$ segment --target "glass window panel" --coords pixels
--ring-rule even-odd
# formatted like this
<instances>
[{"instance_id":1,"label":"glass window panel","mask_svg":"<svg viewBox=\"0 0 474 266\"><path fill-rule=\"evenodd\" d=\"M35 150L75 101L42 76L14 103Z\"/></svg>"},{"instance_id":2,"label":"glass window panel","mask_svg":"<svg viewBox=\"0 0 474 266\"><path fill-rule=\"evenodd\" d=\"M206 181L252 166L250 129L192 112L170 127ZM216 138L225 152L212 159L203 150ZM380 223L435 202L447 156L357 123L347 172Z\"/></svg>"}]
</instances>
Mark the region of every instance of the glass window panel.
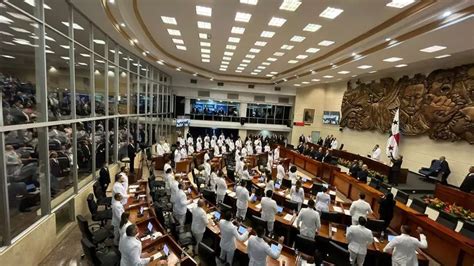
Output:
<instances>
[{"instance_id":1,"label":"glass window panel","mask_svg":"<svg viewBox=\"0 0 474 266\"><path fill-rule=\"evenodd\" d=\"M145 93L146 85L146 79L140 76L139 91L139 110L138 110L140 114L144 114L145 112L145 105L146 97Z\"/></svg>"},{"instance_id":2,"label":"glass window panel","mask_svg":"<svg viewBox=\"0 0 474 266\"><path fill-rule=\"evenodd\" d=\"M35 222L41 217L40 206L40 194L39 192L40 186L39 182L40 164L45 163L40 161L37 151L38 137L38 133L37 129L28 129L26 130L21 130L5 132L5 148L4 146L7 176L8 190L8 195L10 215L10 232L12 237L16 236Z\"/></svg>"},{"instance_id":3,"label":"glass window panel","mask_svg":"<svg viewBox=\"0 0 474 266\"><path fill-rule=\"evenodd\" d=\"M93 40L94 52L102 57L106 58L105 57L105 51L106 37L104 33L99 29L97 27L93 27L93 32L94 36Z\"/></svg>"},{"instance_id":4,"label":"glass window panel","mask_svg":"<svg viewBox=\"0 0 474 266\"><path fill-rule=\"evenodd\" d=\"M79 43L86 47L90 48L90 33L91 25L89 20L80 13L74 9L73 13L74 27L73 26L74 32L74 40Z\"/></svg>"},{"instance_id":5,"label":"glass window panel","mask_svg":"<svg viewBox=\"0 0 474 266\"><path fill-rule=\"evenodd\" d=\"M127 69L127 63L129 59L128 51L121 47L119 47L119 66L122 68Z\"/></svg>"},{"instance_id":6,"label":"glass window panel","mask_svg":"<svg viewBox=\"0 0 474 266\"><path fill-rule=\"evenodd\" d=\"M76 114L78 118L87 117L91 116L91 101L93 92L91 86L90 67L90 63L92 52L83 48L82 46L76 44L75 49L75 79L76 93L75 97L76 101Z\"/></svg>"},{"instance_id":7,"label":"glass window panel","mask_svg":"<svg viewBox=\"0 0 474 266\"><path fill-rule=\"evenodd\" d=\"M113 65L109 63L109 68L107 73L108 81L108 94L109 108L108 106L109 111L109 115L115 115L116 113L116 105L117 107L116 100L116 93L118 88L116 86L116 81L119 77L117 75L118 67Z\"/></svg>"},{"instance_id":8,"label":"glass window panel","mask_svg":"<svg viewBox=\"0 0 474 266\"><path fill-rule=\"evenodd\" d=\"M131 110L132 114L136 114L138 113L137 98L138 81L138 77L136 74L132 73L130 73L130 89L131 99L130 97L131 104L130 102Z\"/></svg>"},{"instance_id":9,"label":"glass window panel","mask_svg":"<svg viewBox=\"0 0 474 266\"><path fill-rule=\"evenodd\" d=\"M139 66L138 62L138 58L134 55L133 54L129 54L129 58L130 64L129 68L131 72L138 73L139 73L138 70Z\"/></svg>"},{"instance_id":10,"label":"glass window panel","mask_svg":"<svg viewBox=\"0 0 474 266\"><path fill-rule=\"evenodd\" d=\"M39 52L38 39L38 29L30 25L32 22L14 18L11 14L18 12L10 7L4 7L0 9L0 14L8 19L6 23L0 23L0 30L2 33L0 36L0 80L3 84L0 88L2 92L3 110L3 115L4 125L29 123L36 122L41 122L41 117L38 112L39 108L39 92L36 88L35 57L35 53Z\"/></svg>"},{"instance_id":11,"label":"glass window panel","mask_svg":"<svg viewBox=\"0 0 474 266\"><path fill-rule=\"evenodd\" d=\"M131 138L130 131L129 133L127 122L128 124L128 118L119 118L119 130L118 135L119 133L118 140L119 149L118 154L118 159L120 160L123 158L128 157L128 155L127 140Z\"/></svg>"},{"instance_id":12,"label":"glass window panel","mask_svg":"<svg viewBox=\"0 0 474 266\"><path fill-rule=\"evenodd\" d=\"M53 12L45 12L45 20L47 25L49 25L69 37L69 15L70 11L69 4L64 0L44 0L44 3L52 8L54 8ZM76 29L78 25L73 25Z\"/></svg>"},{"instance_id":13,"label":"glass window panel","mask_svg":"<svg viewBox=\"0 0 474 266\"><path fill-rule=\"evenodd\" d=\"M50 126L48 132L50 174L51 190L51 195L53 199L50 206L53 208L60 204L68 197L73 194L72 181L73 183L73 173L74 169L73 164L73 157L74 157L72 145L72 136L73 132L71 123L66 125Z\"/></svg>"},{"instance_id":14,"label":"glass window panel","mask_svg":"<svg viewBox=\"0 0 474 266\"><path fill-rule=\"evenodd\" d=\"M105 105L106 101L105 88L105 75L107 74L105 68L105 62L102 58L98 59L96 57L94 64L95 92L95 112L96 116L104 116L105 114L105 110L106 106Z\"/></svg>"},{"instance_id":15,"label":"glass window panel","mask_svg":"<svg viewBox=\"0 0 474 266\"><path fill-rule=\"evenodd\" d=\"M47 98L48 106L48 117L49 121L54 121L71 118L71 106L70 83L70 70L69 65L70 57L69 53L70 43L68 39L52 30L46 27L46 33L50 39L45 43L50 46L51 53L46 54L47 75L48 99Z\"/></svg>"},{"instance_id":16,"label":"glass window panel","mask_svg":"<svg viewBox=\"0 0 474 266\"><path fill-rule=\"evenodd\" d=\"M109 151L108 162L110 163L114 163L113 158L114 160L114 154L116 149L114 140L115 132L115 126L114 119L109 119L108 122L108 131L107 141L107 142L109 146Z\"/></svg>"},{"instance_id":17,"label":"glass window panel","mask_svg":"<svg viewBox=\"0 0 474 266\"><path fill-rule=\"evenodd\" d=\"M127 87L129 76L129 72L123 69L120 69L119 88L118 109L118 113L121 114L128 114L127 107L128 96L127 91Z\"/></svg>"},{"instance_id":18,"label":"glass window panel","mask_svg":"<svg viewBox=\"0 0 474 266\"><path fill-rule=\"evenodd\" d=\"M96 169L99 169L106 161L106 148L107 144L106 139L107 141L105 120L97 120L95 123L95 134L94 138L96 149Z\"/></svg>"},{"instance_id":19,"label":"glass window panel","mask_svg":"<svg viewBox=\"0 0 474 266\"><path fill-rule=\"evenodd\" d=\"M108 60L110 63L115 64L115 53L118 52L120 56L121 52L122 53L118 48L117 44L110 39L108 39Z\"/></svg>"},{"instance_id":20,"label":"glass window panel","mask_svg":"<svg viewBox=\"0 0 474 266\"><path fill-rule=\"evenodd\" d=\"M92 155L93 151L92 146L92 129L93 125L92 121L87 121L76 124L77 132L77 149L78 171L78 175L79 181L86 178L90 178L92 181Z\"/></svg>"},{"instance_id":21,"label":"glass window panel","mask_svg":"<svg viewBox=\"0 0 474 266\"><path fill-rule=\"evenodd\" d=\"M38 0L26 0L20 1L10 1L9 4L17 7L31 15L36 16L34 17L39 17L39 15L36 7L37 7ZM51 5L44 5L45 9L44 9L46 13L50 13L54 12L53 7L50 6ZM5 3L0 3L0 8L4 8L7 4Z\"/></svg>"}]
</instances>

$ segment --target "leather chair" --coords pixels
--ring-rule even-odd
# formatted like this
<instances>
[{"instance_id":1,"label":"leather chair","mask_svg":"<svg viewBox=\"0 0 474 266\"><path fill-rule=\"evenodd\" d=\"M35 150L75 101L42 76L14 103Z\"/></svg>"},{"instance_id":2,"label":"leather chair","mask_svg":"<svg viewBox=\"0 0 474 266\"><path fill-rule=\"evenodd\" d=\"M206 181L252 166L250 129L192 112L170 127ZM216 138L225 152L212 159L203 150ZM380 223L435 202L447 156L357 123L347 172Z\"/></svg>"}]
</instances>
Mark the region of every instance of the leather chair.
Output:
<instances>
[{"instance_id":1,"label":"leather chair","mask_svg":"<svg viewBox=\"0 0 474 266\"><path fill-rule=\"evenodd\" d=\"M335 264L336 265L349 265L349 252L347 248L343 247L336 243L332 241L329 241L329 255L327 259L330 262Z\"/></svg>"},{"instance_id":2,"label":"leather chair","mask_svg":"<svg viewBox=\"0 0 474 266\"><path fill-rule=\"evenodd\" d=\"M199 242L201 243L198 246L198 252L200 260L200 265L207 266L213 266L217 265L216 261L218 256L215 251L204 243L203 242Z\"/></svg>"},{"instance_id":3,"label":"leather chair","mask_svg":"<svg viewBox=\"0 0 474 266\"><path fill-rule=\"evenodd\" d=\"M96 203L100 206L104 206L107 208L111 206L111 203L112 197L106 197L106 194L103 192L99 182L95 182L93 186L93 190L95 198L97 199Z\"/></svg>"},{"instance_id":4,"label":"leather chair","mask_svg":"<svg viewBox=\"0 0 474 266\"><path fill-rule=\"evenodd\" d=\"M78 225L79 228L82 234L82 237L88 239L92 244L97 245L103 243L107 238L113 237L113 232L110 230L106 228L100 228L99 224L95 223L96 224L89 224L86 218L81 215L77 215L76 218Z\"/></svg>"},{"instance_id":5,"label":"leather chair","mask_svg":"<svg viewBox=\"0 0 474 266\"><path fill-rule=\"evenodd\" d=\"M108 209L100 211L98 210L98 206L94 199L94 194L90 193L87 198L88 206L90 212L92 216L92 220L98 222L100 222L103 227L107 222L107 221L112 219L112 210Z\"/></svg>"},{"instance_id":6,"label":"leather chair","mask_svg":"<svg viewBox=\"0 0 474 266\"><path fill-rule=\"evenodd\" d=\"M81 239L81 244L83 249L84 255L87 259L89 261L94 265L120 265L120 255L118 250L111 248L97 249L97 247L86 238Z\"/></svg>"}]
</instances>

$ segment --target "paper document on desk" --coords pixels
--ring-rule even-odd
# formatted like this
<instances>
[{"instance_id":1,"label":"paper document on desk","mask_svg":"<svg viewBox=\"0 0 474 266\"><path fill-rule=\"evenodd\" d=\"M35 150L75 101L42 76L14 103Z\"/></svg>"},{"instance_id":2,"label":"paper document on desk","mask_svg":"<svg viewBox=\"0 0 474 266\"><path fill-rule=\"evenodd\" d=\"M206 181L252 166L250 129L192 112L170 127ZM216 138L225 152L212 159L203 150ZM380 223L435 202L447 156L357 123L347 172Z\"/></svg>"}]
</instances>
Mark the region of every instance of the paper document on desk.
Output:
<instances>
[{"instance_id":1,"label":"paper document on desk","mask_svg":"<svg viewBox=\"0 0 474 266\"><path fill-rule=\"evenodd\" d=\"M337 231L337 227L333 227L335 226L331 227L331 231L334 233L338 232Z\"/></svg>"},{"instance_id":2,"label":"paper document on desk","mask_svg":"<svg viewBox=\"0 0 474 266\"><path fill-rule=\"evenodd\" d=\"M129 192L131 193L135 193L136 191L136 189L134 188L129 188Z\"/></svg>"},{"instance_id":3,"label":"paper document on desk","mask_svg":"<svg viewBox=\"0 0 474 266\"><path fill-rule=\"evenodd\" d=\"M140 186L138 185L130 185L129 188L132 189L136 189Z\"/></svg>"},{"instance_id":4,"label":"paper document on desk","mask_svg":"<svg viewBox=\"0 0 474 266\"><path fill-rule=\"evenodd\" d=\"M349 215L351 215L349 210L345 209L344 210L344 214L351 216Z\"/></svg>"},{"instance_id":5,"label":"paper document on desk","mask_svg":"<svg viewBox=\"0 0 474 266\"><path fill-rule=\"evenodd\" d=\"M141 238L140 241L142 241L142 242L147 240L151 238L151 236L149 235L146 236Z\"/></svg>"},{"instance_id":6,"label":"paper document on desk","mask_svg":"<svg viewBox=\"0 0 474 266\"><path fill-rule=\"evenodd\" d=\"M248 240L246 240L243 244L246 246L248 246Z\"/></svg>"},{"instance_id":7,"label":"paper document on desk","mask_svg":"<svg viewBox=\"0 0 474 266\"><path fill-rule=\"evenodd\" d=\"M330 196L331 195L335 195L334 196L336 195L336 191L331 191L333 190L329 191Z\"/></svg>"},{"instance_id":8,"label":"paper document on desk","mask_svg":"<svg viewBox=\"0 0 474 266\"><path fill-rule=\"evenodd\" d=\"M228 196L233 197L237 196L236 195L236 192L232 192L234 191L230 192L229 191Z\"/></svg>"},{"instance_id":9,"label":"paper document on desk","mask_svg":"<svg viewBox=\"0 0 474 266\"><path fill-rule=\"evenodd\" d=\"M343 209L342 208L337 206L333 206L333 210L336 212L342 213L343 211Z\"/></svg>"},{"instance_id":10,"label":"paper document on desk","mask_svg":"<svg viewBox=\"0 0 474 266\"><path fill-rule=\"evenodd\" d=\"M193 203L195 202L188 204L187 207L189 210L192 210L197 207L197 203Z\"/></svg>"},{"instance_id":11,"label":"paper document on desk","mask_svg":"<svg viewBox=\"0 0 474 266\"><path fill-rule=\"evenodd\" d=\"M380 242L377 237L372 238L374 239L374 242L379 243Z\"/></svg>"},{"instance_id":12,"label":"paper document on desk","mask_svg":"<svg viewBox=\"0 0 474 266\"><path fill-rule=\"evenodd\" d=\"M293 216L294 215L288 214L287 213L284 217L285 220L290 221L292 220Z\"/></svg>"},{"instance_id":13,"label":"paper document on desk","mask_svg":"<svg viewBox=\"0 0 474 266\"><path fill-rule=\"evenodd\" d=\"M153 260L157 260L163 256L162 252L160 252L162 251L158 252L152 256Z\"/></svg>"},{"instance_id":14,"label":"paper document on desk","mask_svg":"<svg viewBox=\"0 0 474 266\"><path fill-rule=\"evenodd\" d=\"M260 203L255 206L257 209L261 209L261 203Z\"/></svg>"},{"instance_id":15,"label":"paper document on desk","mask_svg":"<svg viewBox=\"0 0 474 266\"><path fill-rule=\"evenodd\" d=\"M308 203L308 199L304 199L303 204L307 205Z\"/></svg>"}]
</instances>

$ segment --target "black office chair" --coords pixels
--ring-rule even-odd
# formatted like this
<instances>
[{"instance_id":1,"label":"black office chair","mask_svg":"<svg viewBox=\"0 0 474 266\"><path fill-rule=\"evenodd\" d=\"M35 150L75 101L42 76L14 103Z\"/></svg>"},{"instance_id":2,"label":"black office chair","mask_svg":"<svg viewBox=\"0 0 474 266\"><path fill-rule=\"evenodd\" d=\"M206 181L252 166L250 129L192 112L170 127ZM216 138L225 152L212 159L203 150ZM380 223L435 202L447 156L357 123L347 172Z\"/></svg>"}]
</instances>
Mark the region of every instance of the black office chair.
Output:
<instances>
[{"instance_id":1,"label":"black office chair","mask_svg":"<svg viewBox=\"0 0 474 266\"><path fill-rule=\"evenodd\" d=\"M327 259L330 262L335 264L336 265L349 265L349 251L344 247L332 241L329 241L329 255Z\"/></svg>"},{"instance_id":2,"label":"black office chair","mask_svg":"<svg viewBox=\"0 0 474 266\"><path fill-rule=\"evenodd\" d=\"M424 214L426 209L427 205L425 202L417 198L413 198L412 202L410 206L410 208L411 208L423 214Z\"/></svg>"},{"instance_id":3,"label":"black office chair","mask_svg":"<svg viewBox=\"0 0 474 266\"><path fill-rule=\"evenodd\" d=\"M219 203L218 205L218 209L222 212L221 213L228 211L232 211L232 207L229 205L223 203Z\"/></svg>"},{"instance_id":4,"label":"black office chair","mask_svg":"<svg viewBox=\"0 0 474 266\"><path fill-rule=\"evenodd\" d=\"M111 206L111 202L112 198L110 197L106 197L106 194L103 192L99 182L95 182L93 186L93 189L94 195L97 200L97 205L106 207L107 208Z\"/></svg>"},{"instance_id":5,"label":"black office chair","mask_svg":"<svg viewBox=\"0 0 474 266\"><path fill-rule=\"evenodd\" d=\"M76 218L78 225L82 235L82 237L87 239L95 245L101 244L102 243L108 238L113 237L113 232L110 230L106 228L100 228L97 223L89 225L88 221L81 215L77 215Z\"/></svg>"},{"instance_id":6,"label":"black office chair","mask_svg":"<svg viewBox=\"0 0 474 266\"><path fill-rule=\"evenodd\" d=\"M379 220L367 219L367 222L365 226L367 228L374 232L380 233L384 231L385 229L385 221L383 220Z\"/></svg>"},{"instance_id":7,"label":"black office chair","mask_svg":"<svg viewBox=\"0 0 474 266\"><path fill-rule=\"evenodd\" d=\"M101 211L98 210L98 206L94 199L94 194L90 193L87 198L88 206L90 212L92 216L92 220L98 222L100 222L103 227L107 222L107 221L112 219L112 209L108 209Z\"/></svg>"},{"instance_id":8,"label":"black office chair","mask_svg":"<svg viewBox=\"0 0 474 266\"><path fill-rule=\"evenodd\" d=\"M318 183L313 183L312 187L311 192L313 195L318 195L316 194L322 191L324 186L322 185L324 184Z\"/></svg>"},{"instance_id":9,"label":"black office chair","mask_svg":"<svg viewBox=\"0 0 474 266\"><path fill-rule=\"evenodd\" d=\"M384 194L384 195L390 192L391 192L391 186L387 184L382 182L382 184L381 182L378 190Z\"/></svg>"},{"instance_id":10,"label":"black office chair","mask_svg":"<svg viewBox=\"0 0 474 266\"><path fill-rule=\"evenodd\" d=\"M286 199L284 203L283 204L284 207L291 210L296 211L298 211L298 204L299 206L298 202L297 202L290 200Z\"/></svg>"},{"instance_id":11,"label":"black office chair","mask_svg":"<svg viewBox=\"0 0 474 266\"><path fill-rule=\"evenodd\" d=\"M408 193L406 193L400 190L399 189L395 197L395 200L402 202L404 204L406 204L409 198L409 197Z\"/></svg>"},{"instance_id":12,"label":"black office chair","mask_svg":"<svg viewBox=\"0 0 474 266\"><path fill-rule=\"evenodd\" d=\"M232 167L227 167L227 177L233 182L235 182L235 171L233 167L231 168Z\"/></svg>"},{"instance_id":13,"label":"black office chair","mask_svg":"<svg viewBox=\"0 0 474 266\"><path fill-rule=\"evenodd\" d=\"M292 187L291 180L286 178L284 178L283 177L281 186L286 188L290 188Z\"/></svg>"},{"instance_id":14,"label":"black office chair","mask_svg":"<svg viewBox=\"0 0 474 266\"><path fill-rule=\"evenodd\" d=\"M316 248L316 241L307 237L306 237L299 234L296 236L295 243L295 249L308 255L313 255Z\"/></svg>"},{"instance_id":15,"label":"black office chair","mask_svg":"<svg viewBox=\"0 0 474 266\"><path fill-rule=\"evenodd\" d=\"M120 255L118 251L114 249L109 249L109 248L98 250L96 246L87 239L81 239L81 243L83 250L85 256L90 263L91 261L93 265L119 265L120 261Z\"/></svg>"},{"instance_id":16,"label":"black office chair","mask_svg":"<svg viewBox=\"0 0 474 266\"><path fill-rule=\"evenodd\" d=\"M461 234L471 239L474 239L474 222L472 222L464 221L463 226L460 231L460 235Z\"/></svg>"},{"instance_id":17,"label":"black office chair","mask_svg":"<svg viewBox=\"0 0 474 266\"><path fill-rule=\"evenodd\" d=\"M443 211L440 211L438 217L436 221L437 222L453 230L456 228L458 220L457 218Z\"/></svg>"},{"instance_id":18,"label":"black office chair","mask_svg":"<svg viewBox=\"0 0 474 266\"><path fill-rule=\"evenodd\" d=\"M218 253L216 256L216 252L211 248L204 243L203 242L199 242L201 243L198 246L198 252L200 260L200 265L207 266L213 266L217 265L216 259L217 261Z\"/></svg>"},{"instance_id":19,"label":"black office chair","mask_svg":"<svg viewBox=\"0 0 474 266\"><path fill-rule=\"evenodd\" d=\"M374 187L372 188L378 189L380 184L380 181L374 178L371 178L370 183L369 181L369 186Z\"/></svg>"},{"instance_id":20,"label":"black office chair","mask_svg":"<svg viewBox=\"0 0 474 266\"><path fill-rule=\"evenodd\" d=\"M341 213L335 212L323 212L325 211L321 212L321 220L323 220L332 223L336 223L341 224L343 219L342 219L343 217Z\"/></svg>"},{"instance_id":21,"label":"black office chair","mask_svg":"<svg viewBox=\"0 0 474 266\"><path fill-rule=\"evenodd\" d=\"M266 232L267 230L267 222L265 221L261 218L255 215L252 215L251 218L252 226L256 228L256 227L261 226L265 229Z\"/></svg>"},{"instance_id":22,"label":"black office chair","mask_svg":"<svg viewBox=\"0 0 474 266\"><path fill-rule=\"evenodd\" d=\"M204 198L211 203L215 203L216 201L216 193L209 189L205 188L201 190L201 192Z\"/></svg>"}]
</instances>

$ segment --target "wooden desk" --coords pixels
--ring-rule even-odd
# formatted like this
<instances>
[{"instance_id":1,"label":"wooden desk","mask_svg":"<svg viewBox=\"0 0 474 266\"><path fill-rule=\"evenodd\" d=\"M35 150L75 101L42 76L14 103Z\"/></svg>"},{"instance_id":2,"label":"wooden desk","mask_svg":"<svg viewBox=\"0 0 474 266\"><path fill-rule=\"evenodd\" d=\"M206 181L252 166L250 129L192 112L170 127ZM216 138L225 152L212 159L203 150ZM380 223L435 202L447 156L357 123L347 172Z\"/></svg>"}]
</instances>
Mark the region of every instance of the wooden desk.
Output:
<instances>
[{"instance_id":1,"label":"wooden desk","mask_svg":"<svg viewBox=\"0 0 474 266\"><path fill-rule=\"evenodd\" d=\"M444 185L437 183L435 189L434 196L439 199L446 202L452 203L456 203L456 204L472 211L474 211L474 193L467 193L453 187Z\"/></svg>"},{"instance_id":2,"label":"wooden desk","mask_svg":"<svg viewBox=\"0 0 474 266\"><path fill-rule=\"evenodd\" d=\"M176 163L176 173L186 173L186 174L190 172L190 165L192 161L191 158L190 158L187 157Z\"/></svg>"},{"instance_id":3,"label":"wooden desk","mask_svg":"<svg viewBox=\"0 0 474 266\"><path fill-rule=\"evenodd\" d=\"M394 211L394 217L390 224L390 228L399 233L401 225L406 224L410 226L413 230L418 226L422 227L427 238L428 246L425 252L442 264L445 265L474 265L474 240L466 237L428 218L427 216L416 211L397 201ZM359 182L353 178L344 173L338 172L334 172L334 185L337 187L338 191L353 200L357 199L360 192L364 192L366 196L366 201L370 203L376 215L378 216L379 202L378 200L383 193L364 183Z\"/></svg>"}]
</instances>

